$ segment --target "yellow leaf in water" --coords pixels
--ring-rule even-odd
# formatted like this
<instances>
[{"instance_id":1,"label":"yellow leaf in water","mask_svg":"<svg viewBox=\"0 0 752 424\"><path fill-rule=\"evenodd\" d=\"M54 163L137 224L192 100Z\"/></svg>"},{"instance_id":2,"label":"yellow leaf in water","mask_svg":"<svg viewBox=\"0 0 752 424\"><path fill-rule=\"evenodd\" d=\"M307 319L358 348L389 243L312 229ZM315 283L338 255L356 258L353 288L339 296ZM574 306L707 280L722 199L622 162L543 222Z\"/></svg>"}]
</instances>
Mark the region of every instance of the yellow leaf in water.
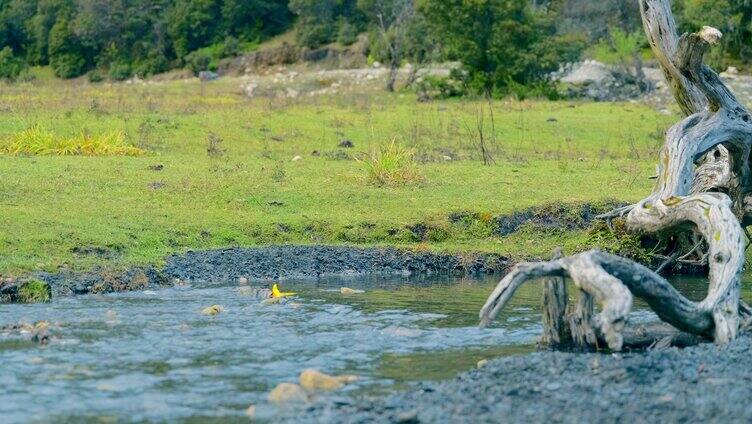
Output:
<instances>
[{"instance_id":1,"label":"yellow leaf in water","mask_svg":"<svg viewBox=\"0 0 752 424\"><path fill-rule=\"evenodd\" d=\"M275 298L279 298L288 297L296 295L296 293L290 292L281 292L278 286L278 284L274 284L272 290L272 297Z\"/></svg>"}]
</instances>

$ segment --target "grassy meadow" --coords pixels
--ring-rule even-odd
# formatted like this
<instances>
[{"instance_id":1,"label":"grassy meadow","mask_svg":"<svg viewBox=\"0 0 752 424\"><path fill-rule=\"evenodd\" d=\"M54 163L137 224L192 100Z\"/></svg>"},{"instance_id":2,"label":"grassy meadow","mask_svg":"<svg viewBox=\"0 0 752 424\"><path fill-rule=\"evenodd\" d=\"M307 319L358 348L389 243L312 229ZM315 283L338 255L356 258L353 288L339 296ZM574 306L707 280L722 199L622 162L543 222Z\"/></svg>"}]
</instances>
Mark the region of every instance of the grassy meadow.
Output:
<instances>
[{"instance_id":1,"label":"grassy meadow","mask_svg":"<svg viewBox=\"0 0 752 424\"><path fill-rule=\"evenodd\" d=\"M392 246L457 252L490 251L517 257L546 256L554 245L564 245L569 251L586 248L589 240L585 232L547 231L531 227L502 238L494 234L491 217L545 204L639 199L649 191L663 132L676 118L637 104L524 101L495 101L449 100L418 104L413 93L352 92L338 95L246 98L239 79L227 78L203 84L196 80L117 85L46 81L0 86L0 275L16 275L35 270L84 269L103 264L114 267L159 262L167 255L188 250L273 244L340 244ZM60 140L95 140L115 134L140 154L85 155L86 151L12 151L6 147L32 130ZM380 152L389 154L389 145L402 153L410 172L395 181L369 178ZM453 224L449 215L469 211L479 218ZM479 143L481 136L493 162L485 166ZM420 237L410 228L422 224L425 229ZM338 147L343 140L351 140L353 148Z\"/></svg>"}]
</instances>

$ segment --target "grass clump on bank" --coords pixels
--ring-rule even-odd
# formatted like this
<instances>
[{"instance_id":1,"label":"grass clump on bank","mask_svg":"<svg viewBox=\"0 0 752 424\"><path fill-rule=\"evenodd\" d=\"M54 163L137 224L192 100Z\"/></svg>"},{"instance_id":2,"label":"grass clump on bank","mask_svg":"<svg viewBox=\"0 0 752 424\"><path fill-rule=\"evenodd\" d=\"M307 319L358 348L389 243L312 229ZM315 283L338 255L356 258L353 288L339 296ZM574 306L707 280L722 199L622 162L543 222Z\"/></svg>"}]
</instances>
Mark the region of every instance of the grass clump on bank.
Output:
<instances>
[{"instance_id":1,"label":"grass clump on bank","mask_svg":"<svg viewBox=\"0 0 752 424\"><path fill-rule=\"evenodd\" d=\"M30 280L21 284L18 290L17 299L18 303L42 303L49 302L52 298L50 285L45 282L38 280Z\"/></svg>"},{"instance_id":2,"label":"grass clump on bank","mask_svg":"<svg viewBox=\"0 0 752 424\"><path fill-rule=\"evenodd\" d=\"M396 142L395 138L390 143L379 147L369 156L359 160L366 172L367 178L369 182L378 186L394 186L420 182L422 177L416 166L414 158L415 152L411 149L402 146Z\"/></svg>"},{"instance_id":3,"label":"grass clump on bank","mask_svg":"<svg viewBox=\"0 0 752 424\"><path fill-rule=\"evenodd\" d=\"M92 134L81 132L73 136L65 137L57 136L38 124L4 138L0 139L0 154L19 155L62 155L105 156L139 156L145 154L145 151L127 143L124 131L110 131L99 134Z\"/></svg>"}]
</instances>

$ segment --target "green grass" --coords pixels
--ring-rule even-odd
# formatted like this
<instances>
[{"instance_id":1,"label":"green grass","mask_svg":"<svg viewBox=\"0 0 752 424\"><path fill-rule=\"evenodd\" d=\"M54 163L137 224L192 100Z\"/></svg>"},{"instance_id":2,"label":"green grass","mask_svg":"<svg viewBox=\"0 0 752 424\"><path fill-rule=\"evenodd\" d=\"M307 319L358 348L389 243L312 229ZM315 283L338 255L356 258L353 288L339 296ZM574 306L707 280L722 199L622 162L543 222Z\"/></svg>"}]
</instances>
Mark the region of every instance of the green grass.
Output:
<instances>
[{"instance_id":1,"label":"green grass","mask_svg":"<svg viewBox=\"0 0 752 424\"><path fill-rule=\"evenodd\" d=\"M51 299L51 292L50 287L47 283L37 280L30 280L21 285L18 292L18 298L20 303L40 303L49 302Z\"/></svg>"},{"instance_id":2,"label":"green grass","mask_svg":"<svg viewBox=\"0 0 752 424\"><path fill-rule=\"evenodd\" d=\"M27 129L20 131L0 140L0 154L15 155L73 155L96 156L137 156L145 154L144 150L128 144L125 140L125 133L121 131L113 131L102 134L96 134L80 133L73 136L59 137L39 125L35 125Z\"/></svg>"},{"instance_id":3,"label":"green grass","mask_svg":"<svg viewBox=\"0 0 752 424\"><path fill-rule=\"evenodd\" d=\"M0 86L0 140L39 125L59 137L122 132L127 143L149 152L141 156L78 156L0 155L0 275L17 275L33 270L86 269L96 265L121 266L159 262L168 254L194 249L273 244L331 244L386 245L457 252L492 251L517 256L544 256L558 243L573 251L587 247L591 237L582 232L523 230L504 238L495 237L482 222L471 225L451 224L449 214L466 211L489 217L547 203L574 203L616 199L633 202L649 192L662 132L675 119L634 104L505 101L494 103L494 135L489 117L483 120L495 164L484 167L475 143L480 104L469 100L418 104L412 94L359 94L291 100L243 98L239 79L223 79L211 84L181 81L162 84L128 85L95 85L51 82ZM349 158L371 154L397 137L403 147L414 152L415 170L422 178L409 184L381 185L371 183L362 163ZM425 224L430 230L425 238L417 238L409 226ZM352 150L337 147L344 138L355 142Z\"/></svg>"}]
</instances>

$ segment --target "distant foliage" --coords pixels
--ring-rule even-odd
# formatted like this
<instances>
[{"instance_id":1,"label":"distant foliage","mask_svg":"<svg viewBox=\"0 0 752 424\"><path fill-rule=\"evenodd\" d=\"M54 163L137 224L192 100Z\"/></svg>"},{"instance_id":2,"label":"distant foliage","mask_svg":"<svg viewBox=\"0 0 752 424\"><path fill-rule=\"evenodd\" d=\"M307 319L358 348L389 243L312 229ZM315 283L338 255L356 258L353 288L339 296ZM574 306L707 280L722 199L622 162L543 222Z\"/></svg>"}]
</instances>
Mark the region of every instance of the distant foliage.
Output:
<instances>
[{"instance_id":1,"label":"distant foliage","mask_svg":"<svg viewBox=\"0 0 752 424\"><path fill-rule=\"evenodd\" d=\"M287 0L0 0L0 48L9 47L16 59L27 65L50 65L57 76L64 78L76 77L93 70L100 76L106 75L118 80L128 78L135 74L145 76L185 65L187 57L193 52L211 46L220 45L214 52L227 55L237 54L238 50L224 48L225 44L247 45L284 31L292 24L292 17Z\"/></svg>"},{"instance_id":2,"label":"distant foliage","mask_svg":"<svg viewBox=\"0 0 752 424\"><path fill-rule=\"evenodd\" d=\"M88 73L91 81L128 79L134 75L143 77L177 68L187 68L196 72L216 69L221 59L247 51L272 36L293 29L298 45L314 49L331 43L354 44L362 33L369 34L366 50L370 60L385 63L392 69L399 64L420 64L439 60L457 60L463 63L468 76L467 85L471 90L501 93L519 90L520 86L533 85L540 88L544 76L564 62L577 60L584 45L601 47L599 52L625 51L634 44L634 39L622 39L631 45L613 45L613 34L638 34L642 31L637 0L0 0L0 79L13 80L28 66L50 66L58 77L73 78ZM743 65L752 61L752 0L672 0L681 31L694 31L704 25L712 25L724 32L722 48L711 51L711 61L714 66ZM410 14L393 12L410 9Z\"/></svg>"},{"instance_id":3,"label":"distant foliage","mask_svg":"<svg viewBox=\"0 0 752 424\"><path fill-rule=\"evenodd\" d=\"M650 46L643 30L637 30L629 33L618 27L612 27L607 35L589 49L590 53L594 59L611 64L617 64L632 65L636 55L642 56L645 51L649 52Z\"/></svg>"},{"instance_id":4,"label":"distant foliage","mask_svg":"<svg viewBox=\"0 0 752 424\"><path fill-rule=\"evenodd\" d=\"M15 56L12 49L6 46L6 47L0 50L0 79L11 81L14 81L26 67L22 60Z\"/></svg>"},{"instance_id":5,"label":"distant foliage","mask_svg":"<svg viewBox=\"0 0 752 424\"><path fill-rule=\"evenodd\" d=\"M583 40L575 34L558 35L554 23L554 16L544 12L535 10L525 2L505 0L421 0L419 4L433 32L439 36L449 58L461 61L468 72L468 85L477 92L505 94L514 86L540 83L548 73L557 69L561 63L577 60L583 47Z\"/></svg>"},{"instance_id":6,"label":"distant foliage","mask_svg":"<svg viewBox=\"0 0 752 424\"><path fill-rule=\"evenodd\" d=\"M752 59L752 0L675 0L675 7L679 12L679 20L684 31L696 31L705 25L716 27L725 34L721 41L722 47L720 54L716 53L712 60L713 64L717 66L725 66L732 62L749 63Z\"/></svg>"},{"instance_id":7,"label":"distant foliage","mask_svg":"<svg viewBox=\"0 0 752 424\"><path fill-rule=\"evenodd\" d=\"M332 42L337 41L338 37L342 37L344 41L354 41L350 34L359 32L365 28L365 19L357 4L357 0L290 0L289 4L290 10L298 16L298 21L296 27L296 34L299 42L303 45L313 48Z\"/></svg>"}]
</instances>

